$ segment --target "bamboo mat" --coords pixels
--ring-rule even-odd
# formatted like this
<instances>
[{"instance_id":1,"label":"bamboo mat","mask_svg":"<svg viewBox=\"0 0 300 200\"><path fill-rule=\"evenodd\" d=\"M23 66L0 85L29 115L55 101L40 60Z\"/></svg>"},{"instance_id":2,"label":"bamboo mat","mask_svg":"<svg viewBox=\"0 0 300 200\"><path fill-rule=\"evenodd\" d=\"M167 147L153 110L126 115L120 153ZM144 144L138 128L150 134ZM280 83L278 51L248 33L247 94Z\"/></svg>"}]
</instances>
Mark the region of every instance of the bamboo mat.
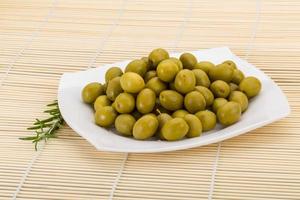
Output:
<instances>
[{"instance_id":1,"label":"bamboo mat","mask_svg":"<svg viewBox=\"0 0 300 200\"><path fill-rule=\"evenodd\" d=\"M115 1L53 0L12 0L0 1L0 199L104 199L108 200L143 199L198 199L300 199L300 81L300 36L300 2L295 0L265 0L249 1L243 0L215 1L203 0L143 1L119 0ZM36 117L41 117L45 105L55 99L60 76L63 72L83 70L92 67L147 55L150 50L157 47L163 47L171 51L185 51L215 47L228 45L236 54L254 64L274 79L288 97L292 110L289 117L238 137L220 143L192 149L158 154L131 154L100 152L66 126L59 133L59 138L50 141L35 152L32 144L17 138L31 133L26 129Z\"/></svg>"}]
</instances>

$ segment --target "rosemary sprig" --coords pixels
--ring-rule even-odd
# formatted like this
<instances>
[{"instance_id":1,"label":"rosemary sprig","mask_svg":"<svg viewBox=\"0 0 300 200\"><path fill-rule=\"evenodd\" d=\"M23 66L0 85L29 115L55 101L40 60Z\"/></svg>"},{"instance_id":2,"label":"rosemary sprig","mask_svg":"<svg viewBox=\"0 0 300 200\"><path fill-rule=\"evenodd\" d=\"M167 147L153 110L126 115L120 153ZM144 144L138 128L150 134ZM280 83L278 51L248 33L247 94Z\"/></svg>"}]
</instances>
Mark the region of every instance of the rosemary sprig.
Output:
<instances>
[{"instance_id":1,"label":"rosemary sprig","mask_svg":"<svg viewBox=\"0 0 300 200\"><path fill-rule=\"evenodd\" d=\"M37 150L37 146L40 141L47 141L48 139L56 137L56 131L64 124L64 120L61 114L59 109L57 100L56 100L52 103L47 105L48 109L43 112L48 113L49 113L50 117L42 120L36 119L36 122L34 122L32 127L27 128L27 130L35 130L36 135L34 136L22 137L18 139L24 140L28 140L32 141L33 144L34 142L35 150Z\"/></svg>"}]
</instances>

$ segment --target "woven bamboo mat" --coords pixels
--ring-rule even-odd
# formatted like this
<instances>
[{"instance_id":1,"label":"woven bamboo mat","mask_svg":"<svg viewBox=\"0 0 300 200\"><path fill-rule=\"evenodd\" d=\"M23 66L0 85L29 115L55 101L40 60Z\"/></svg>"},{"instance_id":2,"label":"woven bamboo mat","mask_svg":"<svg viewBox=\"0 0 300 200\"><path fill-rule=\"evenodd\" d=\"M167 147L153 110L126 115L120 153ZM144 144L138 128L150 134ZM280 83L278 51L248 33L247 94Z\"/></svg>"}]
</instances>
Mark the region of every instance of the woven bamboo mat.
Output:
<instances>
[{"instance_id":1,"label":"woven bamboo mat","mask_svg":"<svg viewBox=\"0 0 300 200\"><path fill-rule=\"evenodd\" d=\"M12 0L0 2L0 199L119 199L181 199L300 199L300 67L300 2L295 0L266 0L248 1L244 0L214 1L205 0L139 1L119 0L115 1L53 0ZM145 55L153 48L163 47L171 51L185 51L215 47L228 45L236 54L257 66L276 81L288 97L292 110L291 116L272 124L224 142L203 147L173 152L156 154L129 154L100 152L66 126L59 133L59 138L50 141L35 152L31 143L18 140L18 137L30 134L26 129L36 117L42 117L41 113L45 105L55 99L59 77L64 72L81 70L127 59L131 59Z\"/></svg>"}]
</instances>

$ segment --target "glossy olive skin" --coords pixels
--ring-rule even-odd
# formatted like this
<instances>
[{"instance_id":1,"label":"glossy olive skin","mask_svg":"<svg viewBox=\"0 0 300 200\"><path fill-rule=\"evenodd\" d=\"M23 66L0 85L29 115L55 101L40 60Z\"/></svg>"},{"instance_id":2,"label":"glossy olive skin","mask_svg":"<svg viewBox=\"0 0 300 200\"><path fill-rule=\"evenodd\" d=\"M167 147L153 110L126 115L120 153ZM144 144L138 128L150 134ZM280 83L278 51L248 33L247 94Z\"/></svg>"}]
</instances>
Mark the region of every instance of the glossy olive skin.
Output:
<instances>
[{"instance_id":1,"label":"glossy olive skin","mask_svg":"<svg viewBox=\"0 0 300 200\"><path fill-rule=\"evenodd\" d=\"M205 99L206 105L206 107L208 107L212 105L214 100L214 96L212 92L207 88L202 86L197 86L196 85L195 90L201 93Z\"/></svg>"},{"instance_id":2,"label":"glossy olive skin","mask_svg":"<svg viewBox=\"0 0 300 200\"><path fill-rule=\"evenodd\" d=\"M174 84L177 91L183 94L185 94L189 92L193 91L196 84L196 79L194 73L190 70L185 69L178 72L175 78Z\"/></svg>"},{"instance_id":3,"label":"glossy olive skin","mask_svg":"<svg viewBox=\"0 0 300 200\"><path fill-rule=\"evenodd\" d=\"M115 100L114 104L114 108L115 108L117 112L124 114L125 113L129 113L133 111L135 107L135 100L132 94L126 93L120 93Z\"/></svg>"},{"instance_id":4,"label":"glossy olive skin","mask_svg":"<svg viewBox=\"0 0 300 200\"><path fill-rule=\"evenodd\" d=\"M183 53L180 57L180 61L182 62L183 66L183 68L192 70L197 62L197 60L195 56L193 54L189 53Z\"/></svg>"},{"instance_id":5,"label":"glossy olive skin","mask_svg":"<svg viewBox=\"0 0 300 200\"><path fill-rule=\"evenodd\" d=\"M120 114L115 120L115 127L118 132L125 136L132 136L132 132L134 124L135 124L136 120L132 115L128 114Z\"/></svg>"},{"instance_id":6,"label":"glossy olive skin","mask_svg":"<svg viewBox=\"0 0 300 200\"><path fill-rule=\"evenodd\" d=\"M147 71L151 70L153 67L151 63L148 58L149 57L142 57L141 60L142 60L146 63L147 69Z\"/></svg>"},{"instance_id":7,"label":"glossy olive skin","mask_svg":"<svg viewBox=\"0 0 300 200\"><path fill-rule=\"evenodd\" d=\"M225 98L229 95L230 91L230 86L225 82L221 80L216 80L218 81L214 81L211 85L210 88L215 97L220 97Z\"/></svg>"},{"instance_id":8,"label":"glossy olive skin","mask_svg":"<svg viewBox=\"0 0 300 200\"><path fill-rule=\"evenodd\" d=\"M155 106L156 102L156 95L154 91L148 88L143 88L145 89L141 90L137 97L136 102L136 107L139 112L143 114L149 113L152 112Z\"/></svg>"},{"instance_id":9,"label":"glossy olive skin","mask_svg":"<svg viewBox=\"0 0 300 200\"><path fill-rule=\"evenodd\" d=\"M155 115L151 114L148 114L143 116L139 119L138 119L134 125L133 130L133 137L136 139L140 140L144 140L149 138L153 136L156 132L159 124L157 119Z\"/></svg>"},{"instance_id":10,"label":"glossy olive skin","mask_svg":"<svg viewBox=\"0 0 300 200\"><path fill-rule=\"evenodd\" d=\"M108 82L107 88L106 90L106 94L108 98L112 101L116 100L115 99L119 94L123 92L123 90L120 83L121 77L116 77L114 78Z\"/></svg>"},{"instance_id":11,"label":"glossy olive skin","mask_svg":"<svg viewBox=\"0 0 300 200\"><path fill-rule=\"evenodd\" d=\"M200 111L195 114L199 119L201 122L202 126L202 130L204 131L208 131L214 129L216 125L216 117L215 113L212 113L214 112L207 110L203 110L205 111Z\"/></svg>"},{"instance_id":12,"label":"glossy olive skin","mask_svg":"<svg viewBox=\"0 0 300 200\"><path fill-rule=\"evenodd\" d=\"M232 70L237 69L236 65L233 61L229 60L225 61L224 60L223 64L227 64Z\"/></svg>"},{"instance_id":13,"label":"glossy olive skin","mask_svg":"<svg viewBox=\"0 0 300 200\"><path fill-rule=\"evenodd\" d=\"M105 94L104 93L104 88L102 84L95 82L91 83L90 83L83 88L82 93L82 99L85 103L89 103L90 104L94 102L98 96Z\"/></svg>"},{"instance_id":14,"label":"glossy olive skin","mask_svg":"<svg viewBox=\"0 0 300 200\"><path fill-rule=\"evenodd\" d=\"M147 82L146 87L151 89L157 94L155 95L159 95L162 91L167 89L167 84L159 79L158 77L155 77L151 79Z\"/></svg>"},{"instance_id":15,"label":"glossy olive skin","mask_svg":"<svg viewBox=\"0 0 300 200\"><path fill-rule=\"evenodd\" d=\"M132 72L126 72L121 76L120 81L121 86L124 91L130 93L137 93L142 90L145 86L145 84L144 80L139 74Z\"/></svg>"},{"instance_id":16,"label":"glossy olive skin","mask_svg":"<svg viewBox=\"0 0 300 200\"><path fill-rule=\"evenodd\" d=\"M231 81L236 84L239 85L240 83L245 77L242 71L238 70L239 69L234 69L233 74L232 80Z\"/></svg>"},{"instance_id":17,"label":"glossy olive skin","mask_svg":"<svg viewBox=\"0 0 300 200\"><path fill-rule=\"evenodd\" d=\"M159 124L158 128L157 135L160 139L164 139L161 131L162 128L166 122L172 119L172 118L169 114L165 113L162 113L157 116L157 117Z\"/></svg>"},{"instance_id":18,"label":"glossy olive skin","mask_svg":"<svg viewBox=\"0 0 300 200\"><path fill-rule=\"evenodd\" d=\"M218 109L217 114L218 121L222 124L222 125L227 126L231 125L235 123L240 120L241 114L241 109L240 104L232 101L230 101Z\"/></svg>"},{"instance_id":19,"label":"glossy olive skin","mask_svg":"<svg viewBox=\"0 0 300 200\"><path fill-rule=\"evenodd\" d=\"M122 71L119 67L112 67L106 71L105 76L105 82L107 83L111 80L116 77L122 76L123 72Z\"/></svg>"},{"instance_id":20,"label":"glossy olive skin","mask_svg":"<svg viewBox=\"0 0 300 200\"><path fill-rule=\"evenodd\" d=\"M144 77L147 71L147 63L144 61L140 59L136 59L130 62L129 63L126 67L125 70L125 72L134 72L138 74L142 77Z\"/></svg>"},{"instance_id":21,"label":"glossy olive skin","mask_svg":"<svg viewBox=\"0 0 300 200\"><path fill-rule=\"evenodd\" d=\"M203 70L207 75L209 73L210 69L215 67L216 66L212 63L208 61L203 61L196 63L196 65L194 67L194 69L199 69Z\"/></svg>"},{"instance_id":22,"label":"glossy olive skin","mask_svg":"<svg viewBox=\"0 0 300 200\"><path fill-rule=\"evenodd\" d=\"M169 58L169 55L167 51L161 48L157 48L159 49L154 49L149 55L148 57L151 63L154 68L155 70L157 66L161 61Z\"/></svg>"},{"instance_id":23,"label":"glossy olive skin","mask_svg":"<svg viewBox=\"0 0 300 200\"><path fill-rule=\"evenodd\" d=\"M239 89L239 86L234 83L230 83L229 85L230 87L230 91L232 91L230 92L235 91Z\"/></svg>"},{"instance_id":24,"label":"glossy olive skin","mask_svg":"<svg viewBox=\"0 0 300 200\"><path fill-rule=\"evenodd\" d=\"M197 116L190 114L188 114L184 116L184 119L187 123L189 127L189 128L188 132L186 136L189 138L196 137L200 136L202 132L202 126L201 122Z\"/></svg>"},{"instance_id":25,"label":"glossy olive skin","mask_svg":"<svg viewBox=\"0 0 300 200\"><path fill-rule=\"evenodd\" d=\"M244 78L239 85L239 90L243 92L247 95L248 98L251 98L255 96L260 92L261 88L261 83L257 78L250 76L245 78Z\"/></svg>"},{"instance_id":26,"label":"glossy olive skin","mask_svg":"<svg viewBox=\"0 0 300 200\"><path fill-rule=\"evenodd\" d=\"M149 71L145 74L144 79L145 83L146 83L151 79L157 76L157 72L155 70L151 70Z\"/></svg>"},{"instance_id":27,"label":"glossy olive skin","mask_svg":"<svg viewBox=\"0 0 300 200\"><path fill-rule=\"evenodd\" d=\"M108 127L114 124L114 122L117 116L117 114L114 109L110 106L105 106L95 112L95 123L100 126L104 127Z\"/></svg>"},{"instance_id":28,"label":"glossy olive skin","mask_svg":"<svg viewBox=\"0 0 300 200\"><path fill-rule=\"evenodd\" d=\"M177 64L173 61L169 59L168 59L161 61L158 65L156 71L157 71L157 75L162 81L166 82L170 82L174 80L176 75L177 74L179 70Z\"/></svg>"},{"instance_id":29,"label":"glossy olive skin","mask_svg":"<svg viewBox=\"0 0 300 200\"><path fill-rule=\"evenodd\" d=\"M183 106L183 96L179 93L175 91L171 90L165 90L161 92L159 96L159 101L162 106L168 110L173 111L181 109Z\"/></svg>"},{"instance_id":30,"label":"glossy olive skin","mask_svg":"<svg viewBox=\"0 0 300 200\"><path fill-rule=\"evenodd\" d=\"M231 92L231 93L228 99L230 100L228 101L233 101L239 103L241 107L241 111L244 112L248 107L248 99L246 95L242 92L238 91L235 91Z\"/></svg>"},{"instance_id":31,"label":"glossy olive skin","mask_svg":"<svg viewBox=\"0 0 300 200\"><path fill-rule=\"evenodd\" d=\"M97 98L94 103L94 109L96 112L99 108L100 109L105 106L110 106L111 104L111 102L106 95L102 95L98 97Z\"/></svg>"},{"instance_id":32,"label":"glossy olive skin","mask_svg":"<svg viewBox=\"0 0 300 200\"><path fill-rule=\"evenodd\" d=\"M183 65L181 61L178 59L174 57L170 57L172 58L168 58L177 64L179 71L183 69Z\"/></svg>"},{"instance_id":33,"label":"glossy olive skin","mask_svg":"<svg viewBox=\"0 0 300 200\"><path fill-rule=\"evenodd\" d=\"M161 130L163 138L169 141L173 141L182 139L188 133L189 127L185 120L181 118L174 118L172 119L167 121L164 125Z\"/></svg>"},{"instance_id":34,"label":"glossy olive skin","mask_svg":"<svg viewBox=\"0 0 300 200\"><path fill-rule=\"evenodd\" d=\"M195 69L191 71L194 73L196 80L196 85L203 86L207 88L209 88L209 87L211 83L207 75L203 70L199 69Z\"/></svg>"},{"instance_id":35,"label":"glossy olive skin","mask_svg":"<svg viewBox=\"0 0 300 200\"><path fill-rule=\"evenodd\" d=\"M226 64L220 64L210 70L209 72L209 76L210 80L214 81L217 80L222 80L228 83L232 80L233 74L233 69L231 68Z\"/></svg>"},{"instance_id":36,"label":"glossy olive skin","mask_svg":"<svg viewBox=\"0 0 300 200\"><path fill-rule=\"evenodd\" d=\"M216 98L213 103L212 108L213 112L216 113L217 113L217 111L221 106L225 105L228 101L227 99L223 98Z\"/></svg>"},{"instance_id":37,"label":"glossy olive skin","mask_svg":"<svg viewBox=\"0 0 300 200\"><path fill-rule=\"evenodd\" d=\"M179 110L175 110L177 111L173 112L172 117L175 118L184 118L185 115L189 114L189 112L185 110L181 109Z\"/></svg>"},{"instance_id":38,"label":"glossy olive skin","mask_svg":"<svg viewBox=\"0 0 300 200\"><path fill-rule=\"evenodd\" d=\"M184 97L184 105L188 112L189 111L191 113L195 113L199 111L204 110L206 106L205 98L204 97L200 92L196 91L193 91L189 93Z\"/></svg>"}]
</instances>

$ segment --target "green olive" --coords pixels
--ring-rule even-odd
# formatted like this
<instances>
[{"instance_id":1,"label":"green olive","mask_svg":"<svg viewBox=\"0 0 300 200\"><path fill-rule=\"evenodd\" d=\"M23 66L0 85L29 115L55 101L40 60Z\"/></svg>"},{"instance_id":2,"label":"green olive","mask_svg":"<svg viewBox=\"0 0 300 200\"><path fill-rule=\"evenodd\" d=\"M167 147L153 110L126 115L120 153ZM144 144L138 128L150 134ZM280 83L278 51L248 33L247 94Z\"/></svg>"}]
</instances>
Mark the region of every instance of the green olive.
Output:
<instances>
[{"instance_id":1,"label":"green olive","mask_svg":"<svg viewBox=\"0 0 300 200\"><path fill-rule=\"evenodd\" d=\"M185 94L189 92L193 91L196 84L196 79L194 73L190 70L185 69L180 71L176 74L175 81L174 80L175 87L177 91L183 94Z\"/></svg>"},{"instance_id":2,"label":"green olive","mask_svg":"<svg viewBox=\"0 0 300 200\"><path fill-rule=\"evenodd\" d=\"M100 126L104 127L108 127L114 124L114 122L117 116L117 114L114 109L110 106L105 106L95 112L95 123Z\"/></svg>"},{"instance_id":3,"label":"green olive","mask_svg":"<svg viewBox=\"0 0 300 200\"><path fill-rule=\"evenodd\" d=\"M260 92L261 88L261 83L257 78L250 76L245 78L244 78L239 85L239 89L246 94L248 98L251 98L255 96Z\"/></svg>"},{"instance_id":4,"label":"green olive","mask_svg":"<svg viewBox=\"0 0 300 200\"><path fill-rule=\"evenodd\" d=\"M94 105L94 110L96 111L101 108L105 106L110 106L111 104L111 102L106 95L102 95L100 96L95 100Z\"/></svg>"},{"instance_id":5,"label":"green olive","mask_svg":"<svg viewBox=\"0 0 300 200\"><path fill-rule=\"evenodd\" d=\"M157 119L155 115L151 114L148 114L143 116L139 119L137 121L134 125L133 130L133 136L135 139L144 140L149 138L153 136L156 132L159 124Z\"/></svg>"},{"instance_id":6,"label":"green olive","mask_svg":"<svg viewBox=\"0 0 300 200\"><path fill-rule=\"evenodd\" d=\"M241 109L240 104L232 101L230 101L218 109L217 114L218 121L223 125L226 126L228 126L235 123L240 119L241 115Z\"/></svg>"},{"instance_id":7,"label":"green olive","mask_svg":"<svg viewBox=\"0 0 300 200\"><path fill-rule=\"evenodd\" d=\"M195 113L197 112L205 109L206 105L205 99L201 93L197 91L192 91L185 96L184 101L184 105L187 110L191 113Z\"/></svg>"},{"instance_id":8,"label":"green olive","mask_svg":"<svg viewBox=\"0 0 300 200\"><path fill-rule=\"evenodd\" d=\"M121 86L125 92L133 93L137 93L142 90L145 86L144 80L139 74L132 72L127 72L122 75L120 80Z\"/></svg>"},{"instance_id":9,"label":"green olive","mask_svg":"<svg viewBox=\"0 0 300 200\"><path fill-rule=\"evenodd\" d=\"M188 138L197 137L201 135L202 131L202 125L200 120L196 116L191 114L188 114L184 116L184 119L187 123L189 127L188 133L186 135Z\"/></svg>"},{"instance_id":10,"label":"green olive","mask_svg":"<svg viewBox=\"0 0 300 200\"><path fill-rule=\"evenodd\" d=\"M183 68L187 69L191 69L190 70L194 68L195 64L197 63L197 59L196 58L193 54L189 53L183 53L180 57L180 61L182 62L183 66Z\"/></svg>"},{"instance_id":11,"label":"green olive","mask_svg":"<svg viewBox=\"0 0 300 200\"><path fill-rule=\"evenodd\" d=\"M210 70L209 72L209 76L210 80L214 81L217 80L222 80L229 83L232 79L233 75L233 69L231 68L226 64L220 64Z\"/></svg>"},{"instance_id":12,"label":"green olive","mask_svg":"<svg viewBox=\"0 0 300 200\"><path fill-rule=\"evenodd\" d=\"M210 69L215 67L216 66L212 63L207 61L204 61L196 63L196 66L195 64L194 69L199 69L203 70L207 75L209 73Z\"/></svg>"},{"instance_id":13,"label":"green olive","mask_svg":"<svg viewBox=\"0 0 300 200\"><path fill-rule=\"evenodd\" d=\"M114 78L108 82L107 88L106 90L106 94L108 98L112 101L116 100L115 99L119 94L123 92L123 90L120 83L121 77L116 77Z\"/></svg>"},{"instance_id":14,"label":"green olive","mask_svg":"<svg viewBox=\"0 0 300 200\"><path fill-rule=\"evenodd\" d=\"M173 111L180 109L183 107L183 96L179 93L175 91L171 90L164 90L166 91L162 91L159 96L159 101L162 106L168 110Z\"/></svg>"},{"instance_id":15,"label":"green olive","mask_svg":"<svg viewBox=\"0 0 300 200\"><path fill-rule=\"evenodd\" d=\"M105 94L104 93L104 88L102 84L95 82L91 83L90 83L83 88L82 93L82 99L85 103L89 103L90 104L94 102L98 96Z\"/></svg>"},{"instance_id":16,"label":"green olive","mask_svg":"<svg viewBox=\"0 0 300 200\"><path fill-rule=\"evenodd\" d=\"M155 70L151 70L149 71L145 74L144 79L145 83L146 83L151 79L157 76L157 72Z\"/></svg>"},{"instance_id":17,"label":"green olive","mask_svg":"<svg viewBox=\"0 0 300 200\"><path fill-rule=\"evenodd\" d=\"M148 57L142 57L141 60L142 60L146 63L147 69L147 71L151 70L153 67L151 63L152 62L150 62Z\"/></svg>"},{"instance_id":18,"label":"green olive","mask_svg":"<svg viewBox=\"0 0 300 200\"><path fill-rule=\"evenodd\" d=\"M184 118L185 115L189 114L189 112L185 110L181 109L179 110L175 110L177 111L173 112L172 117L175 118Z\"/></svg>"},{"instance_id":19,"label":"green olive","mask_svg":"<svg viewBox=\"0 0 300 200\"><path fill-rule=\"evenodd\" d=\"M146 87L151 89L157 94L155 95L159 95L162 91L167 89L167 84L159 79L158 77L155 77L151 79L147 82Z\"/></svg>"},{"instance_id":20,"label":"green olive","mask_svg":"<svg viewBox=\"0 0 300 200\"><path fill-rule=\"evenodd\" d=\"M160 62L164 60L169 58L169 55L167 51L161 48L157 48L159 49L154 49L149 55L149 57L148 57L150 61L154 68L155 69Z\"/></svg>"},{"instance_id":21,"label":"green olive","mask_svg":"<svg viewBox=\"0 0 300 200\"><path fill-rule=\"evenodd\" d=\"M239 69L234 69L233 73L232 82L236 84L240 84L240 83L244 78L245 77L242 71L238 70Z\"/></svg>"},{"instance_id":22,"label":"green olive","mask_svg":"<svg viewBox=\"0 0 300 200\"><path fill-rule=\"evenodd\" d=\"M144 77L147 71L147 63L144 61L140 59L134 59L136 60L132 60L127 66L126 65L125 72L134 72L138 74L142 77Z\"/></svg>"},{"instance_id":23,"label":"green olive","mask_svg":"<svg viewBox=\"0 0 300 200\"><path fill-rule=\"evenodd\" d=\"M154 91L148 88L143 88L145 89L141 90L137 97L136 102L136 106L138 111L143 114L150 113L154 109L156 102L156 95Z\"/></svg>"},{"instance_id":24,"label":"green olive","mask_svg":"<svg viewBox=\"0 0 300 200\"><path fill-rule=\"evenodd\" d=\"M171 60L177 64L179 71L183 69L183 65L181 61L177 58L173 57L171 57L170 60Z\"/></svg>"},{"instance_id":25,"label":"green olive","mask_svg":"<svg viewBox=\"0 0 300 200\"><path fill-rule=\"evenodd\" d=\"M128 114L122 114L118 116L115 121L115 127L118 132L125 136L132 136L132 133L133 127L136 121L135 119L132 115Z\"/></svg>"},{"instance_id":26,"label":"green olive","mask_svg":"<svg viewBox=\"0 0 300 200\"><path fill-rule=\"evenodd\" d=\"M196 85L195 90L201 93L205 99L206 105L208 107L212 105L214 100L214 96L212 92L207 88L202 86L197 86Z\"/></svg>"},{"instance_id":27,"label":"green olive","mask_svg":"<svg viewBox=\"0 0 300 200\"><path fill-rule=\"evenodd\" d=\"M230 91L232 91L230 92L235 91L239 89L239 86L234 83L230 83L229 85L230 87Z\"/></svg>"},{"instance_id":28,"label":"green olive","mask_svg":"<svg viewBox=\"0 0 300 200\"><path fill-rule=\"evenodd\" d=\"M173 118L175 119L168 120L163 126L161 130L163 138L164 138L169 141L173 141L182 139L188 132L189 131L189 127L185 120L181 118Z\"/></svg>"},{"instance_id":29,"label":"green olive","mask_svg":"<svg viewBox=\"0 0 300 200\"><path fill-rule=\"evenodd\" d=\"M241 111L244 112L248 107L248 99L246 95L242 92L238 91L235 91L231 92L231 93L229 97L229 101L233 101L239 103L241 107Z\"/></svg>"},{"instance_id":30,"label":"green olive","mask_svg":"<svg viewBox=\"0 0 300 200\"><path fill-rule=\"evenodd\" d=\"M125 113L129 113L133 111L135 107L135 101L134 96L128 93L120 93L115 100L114 104L114 108L115 108L117 112L124 114Z\"/></svg>"},{"instance_id":31,"label":"green olive","mask_svg":"<svg viewBox=\"0 0 300 200\"><path fill-rule=\"evenodd\" d=\"M122 76L123 72L122 71L119 67L112 67L106 71L105 76L105 82L107 83L111 80L116 77Z\"/></svg>"},{"instance_id":32,"label":"green olive","mask_svg":"<svg viewBox=\"0 0 300 200\"><path fill-rule=\"evenodd\" d=\"M217 113L217 111L220 107L224 105L228 102L227 99L223 98L216 98L213 103L213 104L212 108L214 113Z\"/></svg>"},{"instance_id":33,"label":"green olive","mask_svg":"<svg viewBox=\"0 0 300 200\"><path fill-rule=\"evenodd\" d=\"M196 85L205 86L203 87L209 88L211 82L210 81L206 73L200 69L196 69L192 70L195 76L196 80Z\"/></svg>"},{"instance_id":34,"label":"green olive","mask_svg":"<svg viewBox=\"0 0 300 200\"><path fill-rule=\"evenodd\" d=\"M205 111L200 111L195 114L199 119L201 122L202 126L202 130L204 131L208 131L214 129L216 125L216 117L215 113L212 112L208 110L203 110Z\"/></svg>"},{"instance_id":35,"label":"green olive","mask_svg":"<svg viewBox=\"0 0 300 200\"><path fill-rule=\"evenodd\" d=\"M165 113L162 113L157 116L157 117L159 125L158 128L157 135L160 139L164 139L161 131L162 128L166 122L172 119L172 118L169 114Z\"/></svg>"},{"instance_id":36,"label":"green olive","mask_svg":"<svg viewBox=\"0 0 300 200\"><path fill-rule=\"evenodd\" d=\"M211 85L210 88L215 97L220 97L225 98L229 95L230 91L230 86L225 82L221 80L216 80L218 81L214 81Z\"/></svg>"},{"instance_id":37,"label":"green olive","mask_svg":"<svg viewBox=\"0 0 300 200\"><path fill-rule=\"evenodd\" d=\"M158 65L156 71L157 71L157 75L162 81L169 82L173 81L175 77L179 70L177 64L173 61L169 59L168 59L161 61Z\"/></svg>"},{"instance_id":38,"label":"green olive","mask_svg":"<svg viewBox=\"0 0 300 200\"><path fill-rule=\"evenodd\" d=\"M233 69L231 70L237 69L236 65L233 61L229 60L225 61L221 64L226 64L231 68Z\"/></svg>"}]
</instances>

